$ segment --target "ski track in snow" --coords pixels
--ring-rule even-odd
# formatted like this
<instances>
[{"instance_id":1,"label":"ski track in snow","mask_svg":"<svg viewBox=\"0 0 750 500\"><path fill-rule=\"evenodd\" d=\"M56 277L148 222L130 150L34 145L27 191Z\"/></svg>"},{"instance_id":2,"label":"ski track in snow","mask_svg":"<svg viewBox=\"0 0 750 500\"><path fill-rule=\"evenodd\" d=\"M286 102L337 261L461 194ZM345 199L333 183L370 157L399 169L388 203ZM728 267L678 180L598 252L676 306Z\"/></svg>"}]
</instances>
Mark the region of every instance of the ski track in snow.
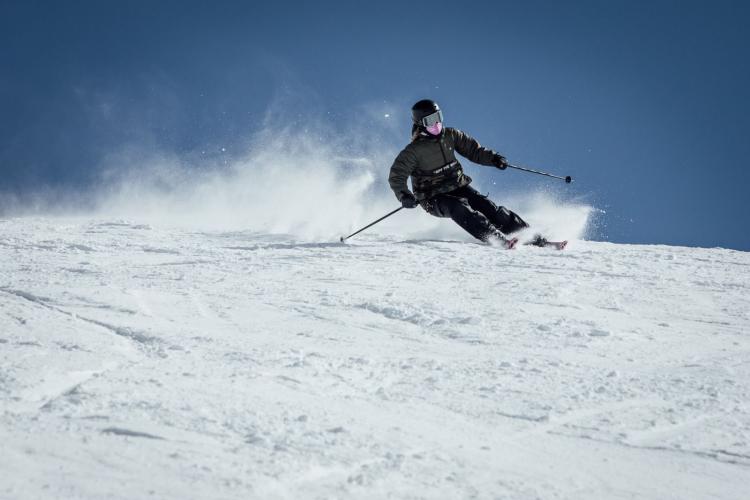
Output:
<instances>
[{"instance_id":1,"label":"ski track in snow","mask_svg":"<svg viewBox=\"0 0 750 500\"><path fill-rule=\"evenodd\" d=\"M726 250L573 241L564 252L524 247L511 251L459 241L406 240L365 233L350 243L295 241L294 237L243 232L205 232L161 228L119 220L26 218L0 221L0 498L387 498L745 498L750 478L750 253Z\"/></svg>"}]
</instances>

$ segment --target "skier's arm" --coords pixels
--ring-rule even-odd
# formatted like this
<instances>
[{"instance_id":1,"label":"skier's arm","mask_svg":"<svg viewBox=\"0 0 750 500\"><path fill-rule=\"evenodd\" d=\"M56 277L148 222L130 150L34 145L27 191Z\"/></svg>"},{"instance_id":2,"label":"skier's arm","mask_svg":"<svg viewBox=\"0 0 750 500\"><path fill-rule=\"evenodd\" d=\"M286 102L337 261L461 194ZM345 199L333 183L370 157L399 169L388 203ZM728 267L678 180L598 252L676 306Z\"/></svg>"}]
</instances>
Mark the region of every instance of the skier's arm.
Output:
<instances>
[{"instance_id":1,"label":"skier's arm","mask_svg":"<svg viewBox=\"0 0 750 500\"><path fill-rule=\"evenodd\" d=\"M399 201L401 201L405 193L411 193L408 187L407 182L409 177L416 167L417 163L416 155L408 149L404 149L397 157L391 167L389 177L389 184L394 193Z\"/></svg>"},{"instance_id":2,"label":"skier's arm","mask_svg":"<svg viewBox=\"0 0 750 500\"><path fill-rule=\"evenodd\" d=\"M497 166L496 159L500 155L494 151L482 146L472 137L457 129L450 129L454 137L455 150L460 154L471 161L482 165L491 166Z\"/></svg>"}]
</instances>

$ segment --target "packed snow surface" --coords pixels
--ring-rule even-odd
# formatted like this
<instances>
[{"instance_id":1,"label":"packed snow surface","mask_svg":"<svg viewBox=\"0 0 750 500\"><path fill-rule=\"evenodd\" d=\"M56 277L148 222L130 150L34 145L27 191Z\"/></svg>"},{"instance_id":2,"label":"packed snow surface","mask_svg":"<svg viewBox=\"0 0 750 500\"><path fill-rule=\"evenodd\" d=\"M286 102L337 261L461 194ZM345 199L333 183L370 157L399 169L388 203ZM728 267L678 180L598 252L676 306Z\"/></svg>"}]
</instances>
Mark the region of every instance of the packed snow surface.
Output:
<instances>
[{"instance_id":1,"label":"packed snow surface","mask_svg":"<svg viewBox=\"0 0 750 500\"><path fill-rule=\"evenodd\" d=\"M750 476L750 254L728 250L573 241L565 251L524 247L511 251L457 239L408 239L368 232L345 244L244 231L208 232L118 220L48 219L0 220L0 499L93 498L506 498L510 499L747 498Z\"/></svg>"}]
</instances>

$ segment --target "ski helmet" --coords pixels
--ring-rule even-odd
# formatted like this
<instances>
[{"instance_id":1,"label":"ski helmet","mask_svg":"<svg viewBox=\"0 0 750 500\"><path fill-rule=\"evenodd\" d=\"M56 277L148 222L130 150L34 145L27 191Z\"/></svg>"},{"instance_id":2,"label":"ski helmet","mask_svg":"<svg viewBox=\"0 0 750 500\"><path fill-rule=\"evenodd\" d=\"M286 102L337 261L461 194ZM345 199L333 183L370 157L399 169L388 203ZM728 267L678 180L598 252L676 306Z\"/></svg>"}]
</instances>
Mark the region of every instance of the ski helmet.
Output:
<instances>
[{"instance_id":1,"label":"ski helmet","mask_svg":"<svg viewBox=\"0 0 750 500\"><path fill-rule=\"evenodd\" d=\"M433 126L438 122L442 122L443 118L441 110L436 102L428 99L424 99L419 101L412 106L412 117L414 124L423 127L428 127Z\"/></svg>"}]
</instances>

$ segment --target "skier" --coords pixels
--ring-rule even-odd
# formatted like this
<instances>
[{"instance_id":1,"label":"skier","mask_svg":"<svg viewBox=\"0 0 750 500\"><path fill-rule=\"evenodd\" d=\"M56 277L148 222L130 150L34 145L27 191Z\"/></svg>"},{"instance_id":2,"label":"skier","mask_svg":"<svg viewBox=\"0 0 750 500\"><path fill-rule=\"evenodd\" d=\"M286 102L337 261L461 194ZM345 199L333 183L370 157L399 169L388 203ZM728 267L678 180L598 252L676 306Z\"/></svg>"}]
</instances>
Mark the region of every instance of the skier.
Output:
<instances>
[{"instance_id":1,"label":"skier","mask_svg":"<svg viewBox=\"0 0 750 500\"><path fill-rule=\"evenodd\" d=\"M418 101L412 108L412 141L399 154L390 169L389 184L404 208L415 208L418 204L431 215L438 217L449 217L474 237L485 242L498 242L508 249L514 248L519 239L506 236L528 227L527 223L512 211L495 203L471 187L471 178L465 174L455 155L456 152L476 163L504 170L508 165L506 158L493 150L482 147L476 140L456 128L443 128L443 115L437 103L428 99ZM545 246L546 240L538 234L529 244ZM408 189L407 180L411 176L414 194Z\"/></svg>"}]
</instances>

